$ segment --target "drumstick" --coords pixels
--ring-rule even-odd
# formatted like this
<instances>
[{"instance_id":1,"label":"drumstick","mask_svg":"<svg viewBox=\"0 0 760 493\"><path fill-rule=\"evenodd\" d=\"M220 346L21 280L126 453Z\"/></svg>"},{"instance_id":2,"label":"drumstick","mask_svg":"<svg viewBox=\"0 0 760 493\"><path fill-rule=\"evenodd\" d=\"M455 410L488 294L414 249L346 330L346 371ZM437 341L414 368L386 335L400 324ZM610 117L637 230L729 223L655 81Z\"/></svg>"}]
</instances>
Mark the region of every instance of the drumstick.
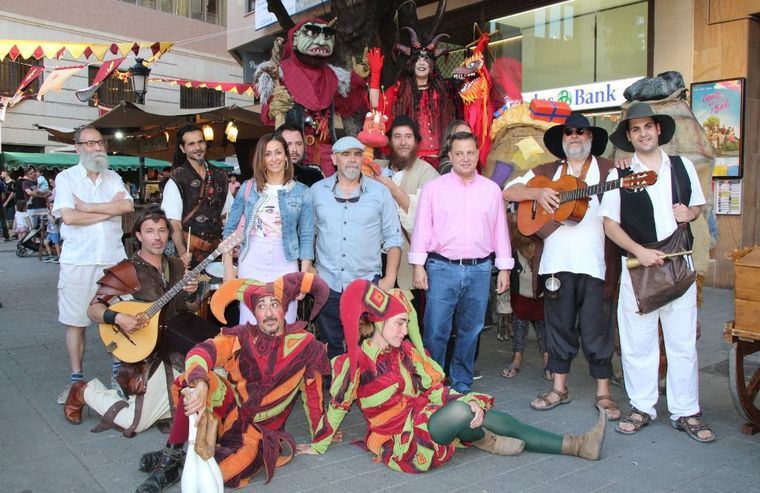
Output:
<instances>
[{"instance_id":1,"label":"drumstick","mask_svg":"<svg viewBox=\"0 0 760 493\"><path fill-rule=\"evenodd\" d=\"M626 265L629 270L639 267L643 264L636 258L631 258L626 261ZM681 256L691 255L693 250L688 250L690 251L686 251L676 252L672 253L663 255L664 259L676 257Z\"/></svg>"},{"instance_id":2,"label":"drumstick","mask_svg":"<svg viewBox=\"0 0 760 493\"><path fill-rule=\"evenodd\" d=\"M186 253L190 253L191 234L191 227L189 227L188 230L188 235L186 249Z\"/></svg>"}]
</instances>

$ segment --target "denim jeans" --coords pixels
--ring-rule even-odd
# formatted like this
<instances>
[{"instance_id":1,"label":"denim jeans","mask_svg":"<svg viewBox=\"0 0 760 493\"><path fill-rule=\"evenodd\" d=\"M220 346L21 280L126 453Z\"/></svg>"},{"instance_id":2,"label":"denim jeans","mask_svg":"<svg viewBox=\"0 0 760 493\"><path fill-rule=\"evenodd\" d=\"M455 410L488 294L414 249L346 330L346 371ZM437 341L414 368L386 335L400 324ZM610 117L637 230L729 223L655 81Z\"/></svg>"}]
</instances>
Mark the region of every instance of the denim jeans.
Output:
<instances>
[{"instance_id":1,"label":"denim jeans","mask_svg":"<svg viewBox=\"0 0 760 493\"><path fill-rule=\"evenodd\" d=\"M446 349L451 333L453 316L455 317L458 332L450 368L450 377L453 389L462 393L469 392L472 383L474 361L479 334L483 327L489 294L492 261L486 261L477 265L459 265L442 260L429 258L426 264L428 279L428 287L424 318L425 329L424 338L424 346L430 352L431 356L442 368L445 364Z\"/></svg>"}]
</instances>

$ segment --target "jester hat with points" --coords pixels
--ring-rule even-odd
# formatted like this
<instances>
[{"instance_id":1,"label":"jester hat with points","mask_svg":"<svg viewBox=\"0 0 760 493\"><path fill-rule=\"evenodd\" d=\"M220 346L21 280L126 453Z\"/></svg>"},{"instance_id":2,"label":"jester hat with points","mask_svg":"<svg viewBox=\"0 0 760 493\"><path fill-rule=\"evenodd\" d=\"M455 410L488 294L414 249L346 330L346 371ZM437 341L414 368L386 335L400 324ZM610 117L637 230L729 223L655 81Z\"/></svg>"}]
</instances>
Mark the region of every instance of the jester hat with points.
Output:
<instances>
[{"instance_id":1,"label":"jester hat with points","mask_svg":"<svg viewBox=\"0 0 760 493\"><path fill-rule=\"evenodd\" d=\"M321 278L311 273L295 272L284 275L272 282L265 283L251 279L237 279L226 282L216 291L212 297L210 305L212 312L220 322L227 324L224 314L225 309L232 301L237 300L243 303L253 312L257 302L262 297L269 296L277 298L285 308L301 293L310 294L314 296L314 303L311 313L311 320L319 313L327 300L329 292L328 284Z\"/></svg>"}]
</instances>

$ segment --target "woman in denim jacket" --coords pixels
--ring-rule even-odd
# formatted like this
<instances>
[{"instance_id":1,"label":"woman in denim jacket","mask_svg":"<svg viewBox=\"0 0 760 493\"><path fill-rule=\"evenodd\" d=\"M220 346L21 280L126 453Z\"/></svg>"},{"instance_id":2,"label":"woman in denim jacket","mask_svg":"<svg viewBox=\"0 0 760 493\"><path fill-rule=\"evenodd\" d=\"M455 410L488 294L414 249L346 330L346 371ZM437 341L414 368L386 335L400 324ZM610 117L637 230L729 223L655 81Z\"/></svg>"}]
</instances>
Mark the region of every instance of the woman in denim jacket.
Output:
<instances>
[{"instance_id":1,"label":"woman in denim jacket","mask_svg":"<svg viewBox=\"0 0 760 493\"><path fill-rule=\"evenodd\" d=\"M300 269L305 272L311 269L314 257L314 239L313 208L310 190L304 185L294 181L294 166L290 163L286 142L279 136L268 134L260 138L254 153L252 182L246 181L241 185L227 218L223 234L225 238L234 233L244 215L243 243L240 248L237 277L254 279L264 282L270 282L285 274L299 270L298 260L302 261ZM232 255L227 253L223 257L225 281L235 278ZM241 303L240 310L240 324L247 322L256 323L252 313ZM286 312L287 323L295 322L297 302L293 301Z\"/></svg>"}]
</instances>

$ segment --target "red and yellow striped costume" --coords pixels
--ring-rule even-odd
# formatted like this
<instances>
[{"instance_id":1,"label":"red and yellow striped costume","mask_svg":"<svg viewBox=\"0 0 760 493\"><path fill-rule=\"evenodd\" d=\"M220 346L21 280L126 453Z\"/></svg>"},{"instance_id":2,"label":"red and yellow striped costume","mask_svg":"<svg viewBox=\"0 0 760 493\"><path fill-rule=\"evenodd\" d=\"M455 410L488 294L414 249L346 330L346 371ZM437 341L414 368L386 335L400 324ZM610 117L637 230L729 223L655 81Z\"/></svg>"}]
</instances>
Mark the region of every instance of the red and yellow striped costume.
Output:
<instances>
[{"instance_id":1,"label":"red and yellow striped costume","mask_svg":"<svg viewBox=\"0 0 760 493\"><path fill-rule=\"evenodd\" d=\"M493 397L486 394L471 393L464 395L456 394L443 384L444 374L439 365L406 339L398 349L390 347L380 351L374 348L365 340L361 346L358 356L358 366L352 378L348 378L349 370L349 359L347 354L336 357L333 363L332 397L327 414L319 425L312 443L312 448L319 453L324 453L353 402L356 401L367 423L367 432L365 437L367 448L391 469L411 473L420 473L444 464L452 457L457 441L447 445L438 444L431 439L427 426L431 415L453 398L466 402L474 401L486 411L493 405Z\"/></svg>"},{"instance_id":2,"label":"red and yellow striped costume","mask_svg":"<svg viewBox=\"0 0 760 493\"><path fill-rule=\"evenodd\" d=\"M220 419L215 457L221 469L225 485L233 488L245 486L254 475L264 468L269 481L275 469L291 460L295 450L295 442L284 426L300 390L312 436L323 417L322 375L329 373L329 363L324 345L318 342L311 333L301 329L303 321L286 327L284 334L279 336L266 335L251 325L224 328L220 335L195 346L188 354L186 360L186 372L175 381L175 399L180 388L200 378L209 384L208 406ZM224 378L211 371L216 367L222 367L228 374Z\"/></svg>"}]
</instances>

